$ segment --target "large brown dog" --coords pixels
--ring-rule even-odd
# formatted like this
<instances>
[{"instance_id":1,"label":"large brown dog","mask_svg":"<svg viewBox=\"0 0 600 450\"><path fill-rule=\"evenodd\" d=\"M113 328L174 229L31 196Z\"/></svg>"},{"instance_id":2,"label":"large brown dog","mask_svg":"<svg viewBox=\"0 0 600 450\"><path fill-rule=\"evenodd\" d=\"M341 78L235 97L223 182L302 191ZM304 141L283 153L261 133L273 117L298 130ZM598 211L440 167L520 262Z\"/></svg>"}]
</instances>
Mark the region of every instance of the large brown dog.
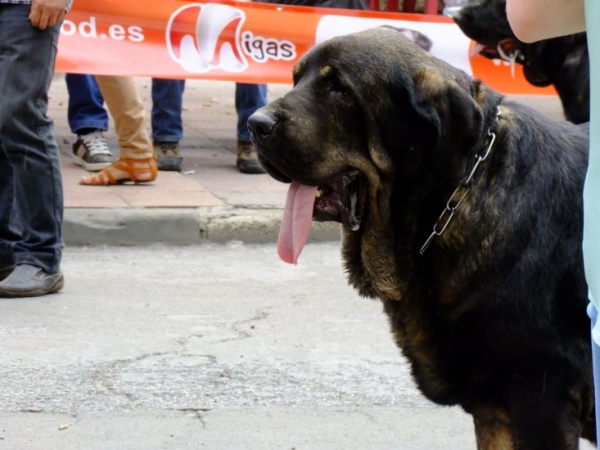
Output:
<instances>
[{"instance_id":1,"label":"large brown dog","mask_svg":"<svg viewBox=\"0 0 600 450\"><path fill-rule=\"evenodd\" d=\"M585 314L587 289L582 269L582 186L587 162L588 130L583 126L552 122L527 107L504 101L501 95L424 51L396 31L381 28L329 40L311 50L294 68L294 89L255 113L248 121L262 164L276 180L292 182L287 202L295 211L286 209L279 250L284 260L294 263L304 243L311 212L317 220L341 221L343 230L343 254L350 283L364 296L381 299L389 317L395 340L412 365L412 373L422 392L432 401L445 405L460 405L473 416L479 449L576 449L580 435L595 441L591 371L589 321Z\"/></svg>"}]
</instances>

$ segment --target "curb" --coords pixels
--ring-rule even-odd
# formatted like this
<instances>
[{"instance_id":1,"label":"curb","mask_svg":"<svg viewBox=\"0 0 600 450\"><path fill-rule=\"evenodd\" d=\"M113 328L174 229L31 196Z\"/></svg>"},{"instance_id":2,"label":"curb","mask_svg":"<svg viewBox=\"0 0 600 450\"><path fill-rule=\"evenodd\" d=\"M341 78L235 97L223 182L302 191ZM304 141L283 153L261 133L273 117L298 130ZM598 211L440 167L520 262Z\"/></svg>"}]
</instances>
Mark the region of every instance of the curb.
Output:
<instances>
[{"instance_id":1,"label":"curb","mask_svg":"<svg viewBox=\"0 0 600 450\"><path fill-rule=\"evenodd\" d=\"M281 209L255 209L224 207L202 207L198 208L146 208L120 209L74 208L64 209L63 236L67 246L118 245L126 246L147 245L159 243L173 245L194 245L208 242L221 243L240 241L247 243L271 243L277 241L282 214ZM309 242L341 240L340 224L314 222L311 230Z\"/></svg>"}]
</instances>

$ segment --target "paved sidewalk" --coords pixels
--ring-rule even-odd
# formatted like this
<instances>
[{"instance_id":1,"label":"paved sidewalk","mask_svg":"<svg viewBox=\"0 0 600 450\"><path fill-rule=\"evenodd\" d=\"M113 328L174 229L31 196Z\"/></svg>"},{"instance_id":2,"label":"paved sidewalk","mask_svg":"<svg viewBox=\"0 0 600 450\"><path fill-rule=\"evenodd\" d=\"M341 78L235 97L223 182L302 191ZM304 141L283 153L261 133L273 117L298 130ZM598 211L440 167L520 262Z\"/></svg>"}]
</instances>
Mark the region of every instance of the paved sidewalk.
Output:
<instances>
[{"instance_id":1,"label":"paved sidewalk","mask_svg":"<svg viewBox=\"0 0 600 450\"><path fill-rule=\"evenodd\" d=\"M274 180L267 175L249 175L239 173L235 167L236 153L236 116L234 104L234 82L188 80L184 97L184 137L181 143L184 159L182 173L160 172L156 181L146 185L125 185L105 187L79 185L79 178L87 172L74 165L70 157L72 144L74 140L67 123L67 92L63 74L56 74L50 90L50 114L55 122L55 133L62 152L65 199L65 213L64 236L67 245L91 245L110 244L131 245L161 242L171 244L192 244L206 241L223 242L234 240L257 243L274 241L277 237L287 186ZM528 97L521 100L557 119L562 115L558 99L553 97ZM314 223L310 239L314 241L339 239L339 227L332 223ZM146 108L147 128L150 133L151 83L150 78L137 78L138 84ZM290 90L290 85L269 85L268 100L274 99ZM118 149L112 122L111 128L106 135L112 149Z\"/></svg>"},{"instance_id":2,"label":"paved sidewalk","mask_svg":"<svg viewBox=\"0 0 600 450\"><path fill-rule=\"evenodd\" d=\"M132 245L160 242L172 244L194 244L208 240L219 242L238 240L249 242L270 242L276 239L287 189L287 185L277 182L267 175L255 175L241 174L235 166L236 156L236 116L234 104L234 82L188 80L184 97L184 137L181 143L184 159L182 172L160 172L156 181L150 184L109 186L81 186L78 179L87 172L72 163L70 155L75 136L71 134L67 121L67 108L68 96L63 74L56 74L50 90L50 114L55 122L55 134L61 150L65 201L64 237L67 245L90 245L109 244ZM310 238L316 240L338 239L339 227L334 224L316 224ZM150 133L151 83L150 78L137 78L138 84L146 109L147 128ZM268 99L273 99L291 89L286 85L273 85L269 87ZM119 151L112 121L106 136L112 149Z\"/></svg>"}]
</instances>

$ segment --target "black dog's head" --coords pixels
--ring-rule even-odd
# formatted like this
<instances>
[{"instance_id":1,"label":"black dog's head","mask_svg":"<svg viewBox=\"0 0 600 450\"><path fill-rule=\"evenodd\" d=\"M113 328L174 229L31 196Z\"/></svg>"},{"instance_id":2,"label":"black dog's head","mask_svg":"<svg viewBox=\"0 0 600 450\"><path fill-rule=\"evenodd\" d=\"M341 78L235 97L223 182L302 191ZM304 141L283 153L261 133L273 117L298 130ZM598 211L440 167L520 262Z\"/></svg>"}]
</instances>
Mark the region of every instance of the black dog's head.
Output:
<instances>
[{"instance_id":1,"label":"black dog's head","mask_svg":"<svg viewBox=\"0 0 600 450\"><path fill-rule=\"evenodd\" d=\"M582 33L550 39L528 44L518 40L512 31L506 15L506 0L468 0L466 4L452 16L465 35L477 43L473 51L491 59L500 59L523 65L523 74L528 82L535 86L542 87L553 84L562 100L566 118L575 123L589 122L589 66L586 34Z\"/></svg>"},{"instance_id":2,"label":"black dog's head","mask_svg":"<svg viewBox=\"0 0 600 450\"><path fill-rule=\"evenodd\" d=\"M506 13L506 0L470 0L452 17L465 35L478 43L473 51L491 59L511 60L524 66L524 73L528 81L535 86L546 86L551 84L551 80L539 63L539 57L545 44L526 44L518 40L511 29Z\"/></svg>"},{"instance_id":3,"label":"black dog's head","mask_svg":"<svg viewBox=\"0 0 600 450\"><path fill-rule=\"evenodd\" d=\"M511 53L522 44L516 37L512 31L506 15L506 0L470 0L452 16L456 23L460 27L464 34L479 44L477 50L484 56L495 59L502 57L501 52L505 51ZM500 47L500 54L498 48L498 44L502 44L504 48Z\"/></svg>"},{"instance_id":4,"label":"black dog's head","mask_svg":"<svg viewBox=\"0 0 600 450\"><path fill-rule=\"evenodd\" d=\"M400 33L390 29L378 28L329 40L315 47L301 59L295 68L293 90L259 110L249 119L249 126L261 162L270 175L281 181L312 187L314 217L319 220L333 220L343 223L346 229L361 232L368 228L367 219L385 214L392 187L399 177L408 185L427 165L442 178L454 180L463 175L466 156L481 141L485 125L497 111L493 106L499 99L499 95L483 87L463 72L432 56Z\"/></svg>"}]
</instances>

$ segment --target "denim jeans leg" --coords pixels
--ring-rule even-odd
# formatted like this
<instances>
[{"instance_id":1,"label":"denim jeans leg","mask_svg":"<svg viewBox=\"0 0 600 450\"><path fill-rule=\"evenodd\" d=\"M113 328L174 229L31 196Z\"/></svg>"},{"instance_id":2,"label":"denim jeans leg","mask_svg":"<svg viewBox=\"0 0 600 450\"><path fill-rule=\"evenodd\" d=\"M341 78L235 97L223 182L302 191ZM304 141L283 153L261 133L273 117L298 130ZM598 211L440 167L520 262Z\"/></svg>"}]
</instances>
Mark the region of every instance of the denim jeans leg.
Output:
<instances>
[{"instance_id":1,"label":"denim jeans leg","mask_svg":"<svg viewBox=\"0 0 600 450\"><path fill-rule=\"evenodd\" d=\"M165 79L158 79L154 78L152 81L152 111L151 115L152 137L153 141L172 142L179 142L182 138L183 134L182 113L182 107L183 95L185 87L185 80Z\"/></svg>"},{"instance_id":2,"label":"denim jeans leg","mask_svg":"<svg viewBox=\"0 0 600 450\"><path fill-rule=\"evenodd\" d=\"M107 112L103 105L104 100L96 81L95 77L91 75L71 74L66 74L66 82L69 95L68 112L68 120L71 132L78 135L78 131L87 128L96 128L104 131L108 130L108 126L109 120Z\"/></svg>"},{"instance_id":3,"label":"denim jeans leg","mask_svg":"<svg viewBox=\"0 0 600 450\"><path fill-rule=\"evenodd\" d=\"M237 125L237 139L243 141L250 141L250 134L247 125L248 118L258 109L266 105L267 101L267 84L254 84L236 83L235 98L235 105L238 118Z\"/></svg>"},{"instance_id":4,"label":"denim jeans leg","mask_svg":"<svg viewBox=\"0 0 600 450\"><path fill-rule=\"evenodd\" d=\"M13 249L14 245L22 239L19 229L14 227L14 224L19 222L15 208L14 176L14 172L7 152L4 148L0 138L0 265L5 265L14 264L14 258ZM2 57L0 54L0 69L2 66ZM0 52L2 46L0 44Z\"/></svg>"},{"instance_id":5,"label":"denim jeans leg","mask_svg":"<svg viewBox=\"0 0 600 450\"><path fill-rule=\"evenodd\" d=\"M10 205L11 216L7 234L6 220L0 227L0 241L8 240L16 263L33 265L51 273L59 270L63 245L62 236L63 196L58 147L53 135L53 123L47 115L48 103L48 92L53 75L60 24L41 30L30 25L29 19L30 5L20 4L0 4L0 123L1 163L10 165L10 169L3 168L0 180L0 192L3 217ZM16 235L20 235L15 242L11 242Z\"/></svg>"}]
</instances>

